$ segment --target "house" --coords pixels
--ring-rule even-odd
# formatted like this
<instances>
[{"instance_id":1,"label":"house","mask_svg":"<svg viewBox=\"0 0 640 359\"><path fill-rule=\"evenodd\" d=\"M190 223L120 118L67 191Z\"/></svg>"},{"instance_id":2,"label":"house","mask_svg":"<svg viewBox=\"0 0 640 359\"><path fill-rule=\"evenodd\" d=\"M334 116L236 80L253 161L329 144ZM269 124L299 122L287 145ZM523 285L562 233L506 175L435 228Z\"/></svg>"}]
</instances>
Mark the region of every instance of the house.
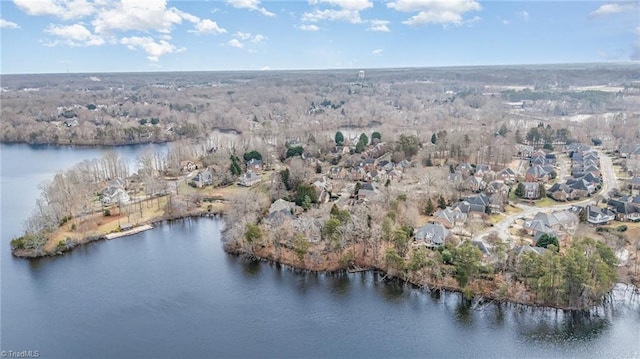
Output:
<instances>
[{"instance_id":1,"label":"house","mask_svg":"<svg viewBox=\"0 0 640 359\"><path fill-rule=\"evenodd\" d=\"M488 244L483 241L479 240L473 240L472 239L471 244L479 249L482 253L483 257L487 257L491 256L491 248Z\"/></svg>"},{"instance_id":2,"label":"house","mask_svg":"<svg viewBox=\"0 0 640 359\"><path fill-rule=\"evenodd\" d=\"M615 213L608 209L604 208L597 207L597 206L590 205L586 207L587 219L589 223L598 225L607 224L615 219Z\"/></svg>"},{"instance_id":3,"label":"house","mask_svg":"<svg viewBox=\"0 0 640 359\"><path fill-rule=\"evenodd\" d=\"M527 169L527 170L525 174L525 181L528 182L546 182L550 179L550 174L544 169L542 165L535 165Z\"/></svg>"},{"instance_id":4,"label":"house","mask_svg":"<svg viewBox=\"0 0 640 359\"><path fill-rule=\"evenodd\" d=\"M350 180L354 181L358 181L363 180L363 179L366 174L365 170L361 167L359 166L355 166L350 169L348 176Z\"/></svg>"},{"instance_id":5,"label":"house","mask_svg":"<svg viewBox=\"0 0 640 359\"><path fill-rule=\"evenodd\" d=\"M358 200L373 201L377 200L379 196L379 192L375 184L371 183L362 183L362 184L358 192L357 197Z\"/></svg>"},{"instance_id":6,"label":"house","mask_svg":"<svg viewBox=\"0 0 640 359\"><path fill-rule=\"evenodd\" d=\"M631 180L631 188L634 189L640 189L640 177L636 176L634 176Z\"/></svg>"},{"instance_id":7,"label":"house","mask_svg":"<svg viewBox=\"0 0 640 359\"><path fill-rule=\"evenodd\" d=\"M401 181L403 177L403 173L401 171L394 169L389 171L388 171L386 175L387 179L388 179L393 182L397 182Z\"/></svg>"},{"instance_id":8,"label":"house","mask_svg":"<svg viewBox=\"0 0 640 359\"><path fill-rule=\"evenodd\" d=\"M269 208L269 212L265 218L266 221L273 226L282 225L284 221L288 219L291 220L296 219L296 217L293 213L295 209L295 203L286 201L281 198L272 203Z\"/></svg>"},{"instance_id":9,"label":"house","mask_svg":"<svg viewBox=\"0 0 640 359\"><path fill-rule=\"evenodd\" d=\"M591 193L595 192L596 186L590 183L583 179L577 179L571 178L566 181L566 185L570 187L575 193L575 198L583 197L588 195Z\"/></svg>"},{"instance_id":10,"label":"house","mask_svg":"<svg viewBox=\"0 0 640 359\"><path fill-rule=\"evenodd\" d=\"M470 164L466 163L461 163L457 165L455 169L455 172L459 172L462 173L463 176L468 176L474 173L474 169Z\"/></svg>"},{"instance_id":11,"label":"house","mask_svg":"<svg viewBox=\"0 0 640 359\"><path fill-rule=\"evenodd\" d=\"M566 184L555 183L552 187L547 190L547 195L557 201L565 201L572 200L578 198L576 191Z\"/></svg>"},{"instance_id":12,"label":"house","mask_svg":"<svg viewBox=\"0 0 640 359\"><path fill-rule=\"evenodd\" d=\"M259 174L249 171L247 171L244 175L239 177L238 185L242 186L249 187L253 186L261 182L261 178Z\"/></svg>"},{"instance_id":13,"label":"house","mask_svg":"<svg viewBox=\"0 0 640 359\"><path fill-rule=\"evenodd\" d=\"M511 168L507 167L497 173L497 178L507 184L511 184L515 183L516 179L516 174Z\"/></svg>"},{"instance_id":14,"label":"house","mask_svg":"<svg viewBox=\"0 0 640 359\"><path fill-rule=\"evenodd\" d=\"M579 220L577 216L573 213L567 210L563 210L561 211L555 211L551 213L538 212L533 218L532 223L538 221L555 232L564 232L572 234L578 226Z\"/></svg>"},{"instance_id":15,"label":"house","mask_svg":"<svg viewBox=\"0 0 640 359\"><path fill-rule=\"evenodd\" d=\"M344 167L338 166L334 166L330 168L329 173L329 178L334 179L344 179L346 175L346 171L345 171Z\"/></svg>"},{"instance_id":16,"label":"house","mask_svg":"<svg viewBox=\"0 0 640 359\"><path fill-rule=\"evenodd\" d=\"M377 170L373 169L366 173L365 177L365 181L372 182L370 181L380 182L383 180L381 174ZM385 180L386 178L386 172L384 178Z\"/></svg>"},{"instance_id":17,"label":"house","mask_svg":"<svg viewBox=\"0 0 640 359\"><path fill-rule=\"evenodd\" d=\"M270 216L274 215L278 213L283 213L291 215L293 212L295 208L295 203L287 201L283 199L279 199L274 202L271 205L268 211L268 216Z\"/></svg>"},{"instance_id":18,"label":"house","mask_svg":"<svg viewBox=\"0 0 640 359\"><path fill-rule=\"evenodd\" d=\"M428 248L433 248L444 245L446 237L449 235L449 231L441 224L437 223L429 223L419 228L415 236L414 240L418 242L424 242Z\"/></svg>"},{"instance_id":19,"label":"house","mask_svg":"<svg viewBox=\"0 0 640 359\"><path fill-rule=\"evenodd\" d=\"M264 161L253 158L252 159L246 162L246 166L247 170L255 173L259 173L262 171L263 167L263 162Z\"/></svg>"},{"instance_id":20,"label":"house","mask_svg":"<svg viewBox=\"0 0 640 359\"><path fill-rule=\"evenodd\" d=\"M188 173L193 171L197 169L197 167L194 162L186 160L185 161L181 161L180 166L180 170L183 172Z\"/></svg>"},{"instance_id":21,"label":"house","mask_svg":"<svg viewBox=\"0 0 640 359\"><path fill-rule=\"evenodd\" d=\"M324 175L321 178L313 182L313 186L317 194L318 203L326 203L330 200L331 194L332 186Z\"/></svg>"},{"instance_id":22,"label":"house","mask_svg":"<svg viewBox=\"0 0 640 359\"><path fill-rule=\"evenodd\" d=\"M114 204L126 204L130 202L130 198L124 187L124 181L119 179L113 181L103 190L102 194L101 201L103 205L108 206Z\"/></svg>"},{"instance_id":23,"label":"house","mask_svg":"<svg viewBox=\"0 0 640 359\"><path fill-rule=\"evenodd\" d=\"M468 176L464 183L465 188L471 191L478 192L482 190L486 187L486 184L482 179L475 176Z\"/></svg>"},{"instance_id":24,"label":"house","mask_svg":"<svg viewBox=\"0 0 640 359\"><path fill-rule=\"evenodd\" d=\"M193 177L189 184L192 186L199 188L213 184L213 174L211 169L209 168L208 168L202 171L201 171Z\"/></svg>"},{"instance_id":25,"label":"house","mask_svg":"<svg viewBox=\"0 0 640 359\"><path fill-rule=\"evenodd\" d=\"M501 181L495 180L496 181L492 181L486 186L485 191L485 193L490 194L503 193L501 194L508 195L510 190L510 186L506 185L505 183Z\"/></svg>"},{"instance_id":26,"label":"house","mask_svg":"<svg viewBox=\"0 0 640 359\"><path fill-rule=\"evenodd\" d=\"M521 157L522 158L530 158L531 156L534 151L534 147L530 145L517 144L516 147L517 151L517 155Z\"/></svg>"},{"instance_id":27,"label":"house","mask_svg":"<svg viewBox=\"0 0 640 359\"><path fill-rule=\"evenodd\" d=\"M523 197L521 198L532 200L541 198L540 197L540 186L541 184L534 182L523 182Z\"/></svg>"},{"instance_id":28,"label":"house","mask_svg":"<svg viewBox=\"0 0 640 359\"><path fill-rule=\"evenodd\" d=\"M433 218L434 216L434 222L440 223L446 227L450 229L457 225L463 224L467 218L467 214L463 213L457 208L452 209L448 207L444 209L441 209L434 213Z\"/></svg>"},{"instance_id":29,"label":"house","mask_svg":"<svg viewBox=\"0 0 640 359\"><path fill-rule=\"evenodd\" d=\"M626 222L636 222L640 221L640 205L632 202L620 200L608 199L607 203L609 207L616 215L616 220Z\"/></svg>"},{"instance_id":30,"label":"house","mask_svg":"<svg viewBox=\"0 0 640 359\"><path fill-rule=\"evenodd\" d=\"M487 209L490 204L490 197L484 194L479 194L474 196L469 197L459 203L456 207L458 209L463 213L469 216L473 215L477 217L478 216L487 213Z\"/></svg>"},{"instance_id":31,"label":"house","mask_svg":"<svg viewBox=\"0 0 640 359\"><path fill-rule=\"evenodd\" d=\"M540 255L545 253L547 250L546 248L538 247L533 247L529 245L521 245L523 246L518 246L514 248L513 252L517 261L519 261L522 257L524 255L527 253L532 253L536 255Z\"/></svg>"}]
</instances>

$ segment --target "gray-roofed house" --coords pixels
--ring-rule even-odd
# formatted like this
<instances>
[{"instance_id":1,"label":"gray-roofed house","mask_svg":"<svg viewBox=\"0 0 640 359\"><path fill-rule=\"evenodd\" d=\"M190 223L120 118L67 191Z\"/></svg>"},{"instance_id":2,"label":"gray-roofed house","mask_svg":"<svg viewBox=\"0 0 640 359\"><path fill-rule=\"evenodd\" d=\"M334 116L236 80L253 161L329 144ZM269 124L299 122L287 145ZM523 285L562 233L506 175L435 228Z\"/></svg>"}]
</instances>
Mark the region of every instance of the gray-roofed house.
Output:
<instances>
[{"instance_id":1,"label":"gray-roofed house","mask_svg":"<svg viewBox=\"0 0 640 359\"><path fill-rule=\"evenodd\" d=\"M434 213L434 221L438 222L442 224L447 228L452 228L457 225L466 222L467 215L461 212L459 208L452 208L454 209L448 208L441 209Z\"/></svg>"},{"instance_id":2,"label":"gray-roofed house","mask_svg":"<svg viewBox=\"0 0 640 359\"><path fill-rule=\"evenodd\" d=\"M126 204L130 202L130 198L123 185L124 181L120 180L114 180L103 190L101 200L102 204L106 206L113 204Z\"/></svg>"},{"instance_id":3,"label":"gray-roofed house","mask_svg":"<svg viewBox=\"0 0 640 359\"><path fill-rule=\"evenodd\" d=\"M590 205L586 207L587 215L587 221L592 224L600 225L609 223L615 219L615 213L608 209L604 208L597 207L597 206Z\"/></svg>"},{"instance_id":4,"label":"gray-roofed house","mask_svg":"<svg viewBox=\"0 0 640 359\"><path fill-rule=\"evenodd\" d=\"M540 198L540 184L536 182L523 182L523 187L524 189L523 194L523 198L531 200Z\"/></svg>"},{"instance_id":5,"label":"gray-roofed house","mask_svg":"<svg viewBox=\"0 0 640 359\"><path fill-rule=\"evenodd\" d=\"M195 187L200 188L213 184L213 174L211 169L207 168L207 169L201 171L192 178L189 184Z\"/></svg>"},{"instance_id":6,"label":"gray-roofed house","mask_svg":"<svg viewBox=\"0 0 640 359\"><path fill-rule=\"evenodd\" d=\"M263 162L264 161L253 158L252 159L246 162L246 165L247 171L251 171L257 173L262 171L263 167Z\"/></svg>"},{"instance_id":7,"label":"gray-roofed house","mask_svg":"<svg viewBox=\"0 0 640 359\"><path fill-rule=\"evenodd\" d=\"M449 235L449 231L441 224L437 223L429 223L419 228L415 236L415 241L421 241L425 243L427 247L432 248L444 245L446 237Z\"/></svg>"},{"instance_id":8,"label":"gray-roofed house","mask_svg":"<svg viewBox=\"0 0 640 359\"><path fill-rule=\"evenodd\" d=\"M614 211L616 215L616 219L619 221L623 221L636 222L640 221L640 205L627 201L618 200L610 199L607 203L610 209Z\"/></svg>"},{"instance_id":9,"label":"gray-roofed house","mask_svg":"<svg viewBox=\"0 0 640 359\"><path fill-rule=\"evenodd\" d=\"M516 179L516 174L511 168L507 167L508 168L505 168L499 172L498 171L497 177L503 181L507 184L511 184L515 183Z\"/></svg>"},{"instance_id":10,"label":"gray-roofed house","mask_svg":"<svg viewBox=\"0 0 640 359\"><path fill-rule=\"evenodd\" d=\"M261 179L260 175L250 171L247 171L244 175L240 176L238 183L238 185L248 187L250 187L260 183Z\"/></svg>"}]
</instances>

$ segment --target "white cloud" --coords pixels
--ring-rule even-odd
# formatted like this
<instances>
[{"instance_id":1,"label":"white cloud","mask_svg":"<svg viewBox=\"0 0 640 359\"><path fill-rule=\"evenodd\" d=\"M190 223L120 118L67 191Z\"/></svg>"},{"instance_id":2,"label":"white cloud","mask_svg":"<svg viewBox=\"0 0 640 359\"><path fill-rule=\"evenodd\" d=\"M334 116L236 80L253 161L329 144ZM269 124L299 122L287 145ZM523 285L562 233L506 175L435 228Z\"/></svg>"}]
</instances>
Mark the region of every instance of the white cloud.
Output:
<instances>
[{"instance_id":1,"label":"white cloud","mask_svg":"<svg viewBox=\"0 0 640 359\"><path fill-rule=\"evenodd\" d=\"M55 46L61 44L63 44L74 47L79 46L99 46L104 44L105 40L101 37L90 32L87 28L80 24L66 25L56 25L50 24L44 31L49 34L56 36L61 39L47 44L50 46Z\"/></svg>"},{"instance_id":2,"label":"white cloud","mask_svg":"<svg viewBox=\"0 0 640 359\"><path fill-rule=\"evenodd\" d=\"M15 29L19 29L20 27L17 23L5 20L0 18L0 28Z\"/></svg>"},{"instance_id":3,"label":"white cloud","mask_svg":"<svg viewBox=\"0 0 640 359\"><path fill-rule=\"evenodd\" d=\"M266 36L259 34L258 34L254 36L252 40L251 38L251 42L255 43L259 43L266 40L267 38Z\"/></svg>"},{"instance_id":4,"label":"white cloud","mask_svg":"<svg viewBox=\"0 0 640 359\"><path fill-rule=\"evenodd\" d=\"M225 34L227 30L219 26L216 22L209 19L202 19L197 16L166 5L169 0L13 0L16 6L28 15L39 16L55 16L63 20L82 19L78 23L70 25L62 24L50 24L43 32L55 38L42 41L45 46L65 45L70 46L99 46L107 43L124 45L131 49L141 49L145 51L149 60L156 62L165 54L181 52L185 50L169 42L172 38L171 34L175 26L188 22L194 24L190 33L201 34ZM18 25L1 19L0 26L11 27Z\"/></svg>"},{"instance_id":5,"label":"white cloud","mask_svg":"<svg viewBox=\"0 0 640 359\"><path fill-rule=\"evenodd\" d=\"M449 0L445 1L439 0L395 0L397 1L387 3L387 7L394 9L401 12L419 12L402 23L409 25L438 24L444 25L449 24L461 25L465 22L462 14L473 11L480 11L482 8L478 2L473 0Z\"/></svg>"},{"instance_id":6,"label":"white cloud","mask_svg":"<svg viewBox=\"0 0 640 359\"><path fill-rule=\"evenodd\" d=\"M383 49L376 49L372 51L372 54L375 56L382 56L383 54Z\"/></svg>"},{"instance_id":7,"label":"white cloud","mask_svg":"<svg viewBox=\"0 0 640 359\"><path fill-rule=\"evenodd\" d=\"M234 47L239 48L243 48L244 46L244 44L239 41L240 40L234 38L228 42L228 45Z\"/></svg>"},{"instance_id":8,"label":"white cloud","mask_svg":"<svg viewBox=\"0 0 640 359\"><path fill-rule=\"evenodd\" d=\"M370 26L366 29L370 31L383 32L388 32L392 31L388 28L389 21L385 20L369 20L369 22Z\"/></svg>"},{"instance_id":9,"label":"white cloud","mask_svg":"<svg viewBox=\"0 0 640 359\"><path fill-rule=\"evenodd\" d=\"M259 69L262 71L267 71L272 69L268 66L264 66Z\"/></svg>"},{"instance_id":10,"label":"white cloud","mask_svg":"<svg viewBox=\"0 0 640 359\"><path fill-rule=\"evenodd\" d=\"M336 21L349 22L355 24L361 23L363 22L360 15L360 11L373 7L373 2L369 0L309 0L309 4L318 6L327 5L332 8L326 9L315 8L312 12L307 12L302 15L302 22Z\"/></svg>"},{"instance_id":11,"label":"white cloud","mask_svg":"<svg viewBox=\"0 0 640 359\"><path fill-rule=\"evenodd\" d=\"M517 15L526 21L529 19L529 13L526 11L521 11L516 13L516 15Z\"/></svg>"},{"instance_id":12,"label":"white cloud","mask_svg":"<svg viewBox=\"0 0 640 359\"><path fill-rule=\"evenodd\" d=\"M264 8L259 6L260 4L260 0L227 0L228 4L236 8L247 9L260 12L262 15L270 17L275 15L274 13L270 12Z\"/></svg>"},{"instance_id":13,"label":"white cloud","mask_svg":"<svg viewBox=\"0 0 640 359\"><path fill-rule=\"evenodd\" d=\"M633 31L635 34L640 36L640 26L636 27Z\"/></svg>"},{"instance_id":14,"label":"white cloud","mask_svg":"<svg viewBox=\"0 0 640 359\"><path fill-rule=\"evenodd\" d=\"M317 22L325 20L332 21L341 21L348 22L356 24L362 22L360 16L359 11L349 10L342 10L329 9L321 10L317 9L312 12L306 13L303 14L302 19L303 22Z\"/></svg>"},{"instance_id":15,"label":"white cloud","mask_svg":"<svg viewBox=\"0 0 640 359\"><path fill-rule=\"evenodd\" d=\"M437 24L449 24L447 23L460 24L462 21L462 15L458 13L450 11L421 11L416 15L411 17L405 21L403 21L403 24L410 25L421 25L430 23Z\"/></svg>"},{"instance_id":16,"label":"white cloud","mask_svg":"<svg viewBox=\"0 0 640 359\"><path fill-rule=\"evenodd\" d=\"M324 3L339 7L348 10L359 11L373 7L373 3L368 0L310 0L309 3L313 5L318 5L316 4Z\"/></svg>"},{"instance_id":17,"label":"white cloud","mask_svg":"<svg viewBox=\"0 0 640 359\"><path fill-rule=\"evenodd\" d=\"M299 27L297 28L303 31L319 31L320 29L319 27L313 24L305 24L298 26Z\"/></svg>"},{"instance_id":18,"label":"white cloud","mask_svg":"<svg viewBox=\"0 0 640 359\"><path fill-rule=\"evenodd\" d=\"M602 5L597 9L589 14L590 17L599 17L619 13L633 11L637 11L639 6L637 2L628 2L630 3L616 4L618 3L606 4Z\"/></svg>"},{"instance_id":19,"label":"white cloud","mask_svg":"<svg viewBox=\"0 0 640 359\"><path fill-rule=\"evenodd\" d=\"M161 56L168 54L182 52L185 48L179 48L172 44L164 40L156 41L150 36L141 37L136 36L121 38L120 43L127 46L131 50L135 50L139 48L143 50L148 54L147 59L153 62L157 62Z\"/></svg>"},{"instance_id":20,"label":"white cloud","mask_svg":"<svg viewBox=\"0 0 640 359\"><path fill-rule=\"evenodd\" d=\"M95 4L88 2L85 0L13 0L15 5L20 9L29 15L50 15L59 17L66 20L85 17L95 13Z\"/></svg>"},{"instance_id":21,"label":"white cloud","mask_svg":"<svg viewBox=\"0 0 640 359\"><path fill-rule=\"evenodd\" d=\"M250 38L251 38L252 34L250 33L249 33L238 32L234 35L238 38L242 40L246 40Z\"/></svg>"},{"instance_id":22,"label":"white cloud","mask_svg":"<svg viewBox=\"0 0 640 359\"><path fill-rule=\"evenodd\" d=\"M117 31L127 31L136 30L145 32L148 31L157 31L163 33L170 33L174 25L181 24L183 19L188 21L195 22L197 17L183 12L175 8L166 8L166 0L123 0L108 8L106 8L98 14L92 22L96 33L101 34L107 34Z\"/></svg>"},{"instance_id":23,"label":"white cloud","mask_svg":"<svg viewBox=\"0 0 640 359\"><path fill-rule=\"evenodd\" d=\"M221 34L228 33L226 29L219 27L217 23L209 19L203 19L198 21L195 25L195 30L190 31L200 34Z\"/></svg>"},{"instance_id":24,"label":"white cloud","mask_svg":"<svg viewBox=\"0 0 640 359\"><path fill-rule=\"evenodd\" d=\"M510 21L509 23L509 20L504 19L503 21L502 19L502 23L505 25L509 25Z\"/></svg>"}]
</instances>

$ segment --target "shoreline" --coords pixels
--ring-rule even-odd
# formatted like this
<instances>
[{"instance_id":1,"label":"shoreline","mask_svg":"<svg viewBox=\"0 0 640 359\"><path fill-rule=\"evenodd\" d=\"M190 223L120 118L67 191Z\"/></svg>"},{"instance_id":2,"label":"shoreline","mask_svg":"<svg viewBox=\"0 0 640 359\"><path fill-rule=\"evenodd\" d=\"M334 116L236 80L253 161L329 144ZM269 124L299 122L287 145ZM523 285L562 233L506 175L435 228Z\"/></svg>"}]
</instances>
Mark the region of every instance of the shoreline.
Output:
<instances>
[{"instance_id":1,"label":"shoreline","mask_svg":"<svg viewBox=\"0 0 640 359\"><path fill-rule=\"evenodd\" d=\"M570 312L580 312L591 311L608 304L612 302L611 297L616 286L621 285L632 288L632 290L640 293L640 288L636 288L633 284L621 282L617 282L608 294L598 303L594 303L585 307L575 307L551 306L536 302L520 300L506 297L500 297L489 293L478 294L474 292L472 298L466 298L463 290L458 286L423 283L419 283L393 275L379 267L361 268L353 271L349 268L329 269L310 269L285 263L264 257L259 257L254 254L239 252L231 252L224 250L229 254L245 258L250 261L264 262L271 265L281 266L300 273L331 274L351 274L371 272L376 272L382 275L382 280L387 280L396 281L400 283L407 284L416 289L425 289L429 292L438 291L460 294L462 299L470 302L475 301L480 301L480 304L491 303L509 304L519 306L523 306L528 308L558 310Z\"/></svg>"},{"instance_id":2,"label":"shoreline","mask_svg":"<svg viewBox=\"0 0 640 359\"><path fill-rule=\"evenodd\" d=\"M342 263L339 259L342 254L335 252L324 253L319 256L332 256L338 258L313 261L307 258L301 263L295 259L295 254L291 248L279 248L280 254L278 258L266 248L249 251L241 249L231 249L227 247L225 241L221 239L224 251L229 254L246 258L252 261L259 261L291 268L296 271L318 273L342 273L377 272L383 275L383 279L396 280L417 288L425 288L430 291L435 290L443 290L460 294L467 301L477 300L521 305L533 308L542 308L569 311L588 311L603 305L610 301L610 297L613 289L597 303L592 303L584 307L568 307L557 305L544 304L532 299L520 298L513 295L499 295L488 289L496 286L493 281L479 279L470 285L470 291L459 287L452 278L446 277L439 281L432 281L425 277L417 278L415 274L410 275L388 271L373 263L369 263L366 258L356 259L349 263ZM164 216L149 221L124 232L118 236L109 238L107 234L95 236L88 236L80 241L74 241L67 247L50 252L37 253L32 250L11 250L14 257L28 260L63 255L79 246L99 241L121 238L137 234L163 224L186 219L211 218L217 217L221 219L224 212L220 209L214 212L201 211L183 214ZM318 257L317 253L310 252L304 257ZM630 283L618 282L621 284L634 286Z\"/></svg>"}]
</instances>

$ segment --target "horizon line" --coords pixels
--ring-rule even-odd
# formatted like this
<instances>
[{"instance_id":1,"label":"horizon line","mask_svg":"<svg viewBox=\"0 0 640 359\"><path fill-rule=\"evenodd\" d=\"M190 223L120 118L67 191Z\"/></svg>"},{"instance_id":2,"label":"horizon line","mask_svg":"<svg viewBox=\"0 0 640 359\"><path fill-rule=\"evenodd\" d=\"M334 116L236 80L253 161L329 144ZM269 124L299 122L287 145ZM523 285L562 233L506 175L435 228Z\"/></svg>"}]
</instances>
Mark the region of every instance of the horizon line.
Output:
<instances>
[{"instance_id":1,"label":"horizon line","mask_svg":"<svg viewBox=\"0 0 640 359\"><path fill-rule=\"evenodd\" d=\"M246 69L224 70L172 70L140 71L103 71L81 72L70 72L66 71L56 72L9 73L0 73L0 76L49 75L72 75L95 74L140 74L169 73L196 73L200 72L223 73L241 72L248 73L291 72L317 72L338 71L381 70L440 69L447 68L451 69L460 68L476 68L507 67L527 67L540 66L601 65L627 66L632 65L640 65L640 61L626 60L627 61L593 62L560 62L538 63L487 64L473 65L444 65L422 66L386 67L362 67L358 68L354 67L346 68L309 68L275 69Z\"/></svg>"}]
</instances>

